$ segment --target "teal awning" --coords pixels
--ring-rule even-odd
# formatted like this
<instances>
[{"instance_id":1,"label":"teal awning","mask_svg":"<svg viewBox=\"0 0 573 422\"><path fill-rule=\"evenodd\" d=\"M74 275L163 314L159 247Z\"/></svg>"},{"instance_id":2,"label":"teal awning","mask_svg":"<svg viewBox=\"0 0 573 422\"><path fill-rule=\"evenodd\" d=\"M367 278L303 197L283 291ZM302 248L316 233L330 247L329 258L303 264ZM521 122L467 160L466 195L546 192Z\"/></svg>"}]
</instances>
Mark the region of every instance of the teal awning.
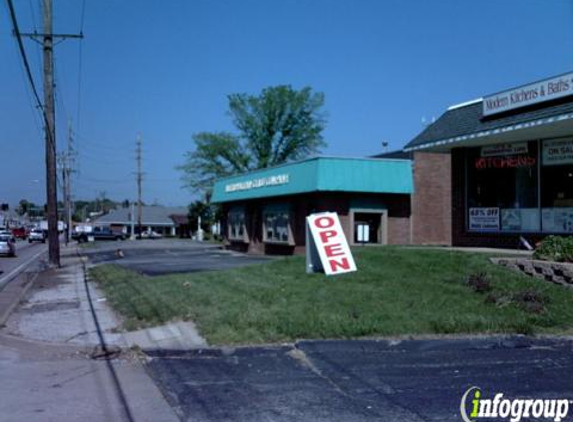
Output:
<instances>
[{"instance_id":1,"label":"teal awning","mask_svg":"<svg viewBox=\"0 0 573 422\"><path fill-rule=\"evenodd\" d=\"M410 160L387 159L317 157L311 159L253 171L248 173L218 180L215 184L212 202L219 203L259 198L315 192L349 192L409 194L413 193L412 164Z\"/></svg>"}]
</instances>

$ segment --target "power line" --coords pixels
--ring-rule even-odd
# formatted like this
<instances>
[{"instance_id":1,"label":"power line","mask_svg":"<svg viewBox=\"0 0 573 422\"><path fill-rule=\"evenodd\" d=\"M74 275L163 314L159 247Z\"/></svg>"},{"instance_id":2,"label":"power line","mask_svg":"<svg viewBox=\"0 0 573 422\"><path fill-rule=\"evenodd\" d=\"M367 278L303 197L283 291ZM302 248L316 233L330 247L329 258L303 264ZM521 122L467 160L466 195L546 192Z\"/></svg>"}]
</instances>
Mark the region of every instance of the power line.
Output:
<instances>
[{"instance_id":1,"label":"power line","mask_svg":"<svg viewBox=\"0 0 573 422\"><path fill-rule=\"evenodd\" d=\"M81 110L82 78L83 49L83 38L81 38L78 47L78 82L77 86L76 121L76 133L79 135L81 131ZM82 3L80 19L80 26L79 33L83 36L84 21L85 15L85 10L86 0L83 0Z\"/></svg>"},{"instance_id":2,"label":"power line","mask_svg":"<svg viewBox=\"0 0 573 422\"><path fill-rule=\"evenodd\" d=\"M46 121L45 111L34 82L29 64L22 41L21 35L16 17L14 8L12 0L7 0L12 24L13 28L13 32L17 40L18 45L21 57L23 61L28 80L32 88L33 93L38 107L42 112L44 116L44 120Z\"/></svg>"}]
</instances>

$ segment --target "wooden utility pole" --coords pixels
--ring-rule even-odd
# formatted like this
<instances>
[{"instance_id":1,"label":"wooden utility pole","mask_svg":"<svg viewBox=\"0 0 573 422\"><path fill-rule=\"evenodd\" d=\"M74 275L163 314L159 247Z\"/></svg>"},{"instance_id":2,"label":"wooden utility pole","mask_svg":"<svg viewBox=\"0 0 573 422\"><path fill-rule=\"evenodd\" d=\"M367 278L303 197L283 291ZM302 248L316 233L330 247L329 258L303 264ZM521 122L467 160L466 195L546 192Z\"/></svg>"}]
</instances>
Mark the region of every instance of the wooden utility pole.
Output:
<instances>
[{"instance_id":1,"label":"wooden utility pole","mask_svg":"<svg viewBox=\"0 0 573 422\"><path fill-rule=\"evenodd\" d=\"M73 133L71 120L68 123L68 134L67 151L64 158L64 197L65 205L66 227L66 244L70 241L71 237L72 223L72 205L71 182L71 175L73 171L73 163L74 159L73 154Z\"/></svg>"},{"instance_id":2,"label":"wooden utility pole","mask_svg":"<svg viewBox=\"0 0 573 422\"><path fill-rule=\"evenodd\" d=\"M142 169L142 148L141 150L142 143L141 134L139 133L137 134L136 149L137 171L136 180L137 178L138 200L137 220L138 228L138 235L137 237L141 239L142 231L142 180L143 176Z\"/></svg>"},{"instance_id":3,"label":"wooden utility pole","mask_svg":"<svg viewBox=\"0 0 573 422\"><path fill-rule=\"evenodd\" d=\"M52 0L43 0L43 25L44 29L43 40L44 84L44 102L45 122L46 126L45 131L45 158L46 162L47 202L48 240L49 256L49 264L56 266L60 266L60 252L58 234L57 189L56 158L56 147L55 122L53 67L53 47L52 24Z\"/></svg>"}]
</instances>

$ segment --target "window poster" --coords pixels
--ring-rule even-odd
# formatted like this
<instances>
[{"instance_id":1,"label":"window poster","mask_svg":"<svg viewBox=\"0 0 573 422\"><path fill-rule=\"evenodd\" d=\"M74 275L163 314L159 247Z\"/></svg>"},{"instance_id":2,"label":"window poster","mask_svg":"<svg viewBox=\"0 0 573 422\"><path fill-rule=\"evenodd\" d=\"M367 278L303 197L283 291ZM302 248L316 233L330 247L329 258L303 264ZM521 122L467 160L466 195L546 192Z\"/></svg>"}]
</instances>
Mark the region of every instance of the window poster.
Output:
<instances>
[{"instance_id":1,"label":"window poster","mask_svg":"<svg viewBox=\"0 0 573 422\"><path fill-rule=\"evenodd\" d=\"M501 212L502 230L507 231L519 231L522 229L521 214L520 209L503 209Z\"/></svg>"},{"instance_id":2,"label":"window poster","mask_svg":"<svg viewBox=\"0 0 573 422\"><path fill-rule=\"evenodd\" d=\"M542 228L543 232L556 233L573 233L573 208L544 208L542 211Z\"/></svg>"},{"instance_id":3,"label":"window poster","mask_svg":"<svg viewBox=\"0 0 573 422\"><path fill-rule=\"evenodd\" d=\"M500 211L498 207L474 207L469 209L469 229L477 231L495 231L499 230L499 211Z\"/></svg>"},{"instance_id":4,"label":"window poster","mask_svg":"<svg viewBox=\"0 0 573 422\"><path fill-rule=\"evenodd\" d=\"M544 166L571 164L573 163L573 139L567 139L565 140L547 140L543 142L543 160L542 162Z\"/></svg>"}]
</instances>

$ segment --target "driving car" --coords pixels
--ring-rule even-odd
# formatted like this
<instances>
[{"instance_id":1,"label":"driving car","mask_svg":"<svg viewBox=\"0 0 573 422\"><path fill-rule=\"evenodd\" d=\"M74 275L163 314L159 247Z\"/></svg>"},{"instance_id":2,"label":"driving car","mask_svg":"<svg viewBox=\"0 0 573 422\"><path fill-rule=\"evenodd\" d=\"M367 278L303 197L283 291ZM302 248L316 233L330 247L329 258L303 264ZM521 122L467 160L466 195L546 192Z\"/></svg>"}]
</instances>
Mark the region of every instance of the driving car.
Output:
<instances>
[{"instance_id":1,"label":"driving car","mask_svg":"<svg viewBox=\"0 0 573 422\"><path fill-rule=\"evenodd\" d=\"M31 243L34 241L40 241L45 244L46 239L46 235L44 231L40 229L36 228L31 231L28 236L28 242Z\"/></svg>"},{"instance_id":2,"label":"driving car","mask_svg":"<svg viewBox=\"0 0 573 422\"><path fill-rule=\"evenodd\" d=\"M23 227L17 227L12 229L12 235L16 238L24 239L24 241L27 237L28 235L28 231L25 227L21 226Z\"/></svg>"},{"instance_id":3,"label":"driving car","mask_svg":"<svg viewBox=\"0 0 573 422\"><path fill-rule=\"evenodd\" d=\"M0 254L5 255L12 257L16 257L16 250L15 241L14 237L10 234L6 233L2 233L0 236Z\"/></svg>"}]
</instances>

